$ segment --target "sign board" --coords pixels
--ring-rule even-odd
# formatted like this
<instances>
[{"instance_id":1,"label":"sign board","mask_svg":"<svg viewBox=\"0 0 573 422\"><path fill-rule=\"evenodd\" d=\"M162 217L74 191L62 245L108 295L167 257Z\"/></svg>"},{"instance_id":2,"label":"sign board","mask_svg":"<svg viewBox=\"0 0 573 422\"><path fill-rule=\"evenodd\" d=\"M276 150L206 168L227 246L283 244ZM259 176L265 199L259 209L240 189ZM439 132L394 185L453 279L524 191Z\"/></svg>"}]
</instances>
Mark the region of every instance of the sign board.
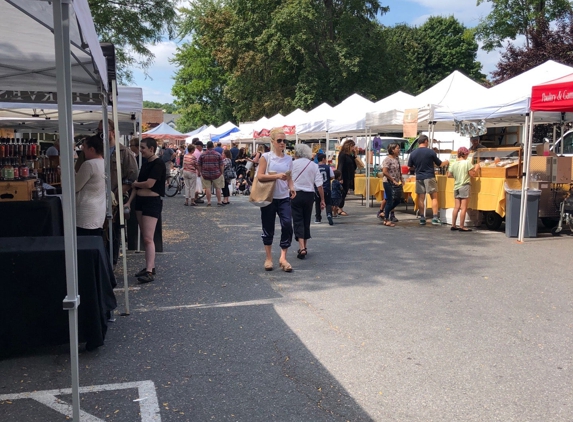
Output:
<instances>
[{"instance_id":1,"label":"sign board","mask_svg":"<svg viewBox=\"0 0 573 422\"><path fill-rule=\"evenodd\" d=\"M418 124L418 108L414 109L407 109L404 111L403 122L403 136L407 138L413 138L417 136Z\"/></svg>"}]
</instances>

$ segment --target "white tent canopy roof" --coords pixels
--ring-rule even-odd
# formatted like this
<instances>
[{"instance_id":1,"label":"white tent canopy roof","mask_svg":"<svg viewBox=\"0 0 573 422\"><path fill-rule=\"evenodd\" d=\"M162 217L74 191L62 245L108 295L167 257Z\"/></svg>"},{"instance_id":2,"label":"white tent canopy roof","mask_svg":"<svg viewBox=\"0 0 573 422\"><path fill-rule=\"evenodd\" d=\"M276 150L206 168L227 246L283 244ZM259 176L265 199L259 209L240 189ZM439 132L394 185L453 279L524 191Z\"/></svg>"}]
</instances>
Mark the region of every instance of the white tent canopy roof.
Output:
<instances>
[{"instance_id":1,"label":"white tent canopy roof","mask_svg":"<svg viewBox=\"0 0 573 422\"><path fill-rule=\"evenodd\" d=\"M403 120L404 110L409 109L418 109L418 128L423 129L428 122L433 119L434 114L434 110L440 107L448 109L452 109L468 102L468 99L482 98L486 93L487 89L469 78L458 71L454 71L444 79L417 96L410 102L404 102L402 107L391 110L383 111L374 111L366 113L366 126L371 130L375 132L403 132ZM451 130L450 125L448 124L437 130Z\"/></svg>"},{"instance_id":2,"label":"white tent canopy roof","mask_svg":"<svg viewBox=\"0 0 573 422\"><path fill-rule=\"evenodd\" d=\"M489 89L486 96L480 98L476 98L471 107L461 106L451 109L438 109L435 113L435 120L444 121L463 120L467 121L486 120L486 126L503 126L523 124L525 114L529 112L529 103L532 86L558 78L573 73L573 68L550 60L525 72ZM561 118L560 113L549 113L541 112L535 114L535 123L542 123L558 122Z\"/></svg>"},{"instance_id":3,"label":"white tent canopy roof","mask_svg":"<svg viewBox=\"0 0 573 422\"><path fill-rule=\"evenodd\" d=\"M342 136L363 135L365 128L365 114L375 106L373 102L357 94L353 94L333 109L333 114L328 123L328 128L329 136Z\"/></svg>"},{"instance_id":4,"label":"white tent canopy roof","mask_svg":"<svg viewBox=\"0 0 573 422\"><path fill-rule=\"evenodd\" d=\"M56 68L52 28L54 23L52 4L46 1L11 0L0 2L0 13L6 29L2 31L0 54L0 85L3 91L0 101L11 101L16 97L26 94L24 102L41 102L47 96L33 92L55 93ZM91 17L87 0L76 0L71 3L73 7L70 14L70 36L72 59L72 92L88 94L99 92L101 78L104 88L107 88L107 67ZM20 91L15 96L13 91ZM72 98L76 102L76 95Z\"/></svg>"}]
</instances>

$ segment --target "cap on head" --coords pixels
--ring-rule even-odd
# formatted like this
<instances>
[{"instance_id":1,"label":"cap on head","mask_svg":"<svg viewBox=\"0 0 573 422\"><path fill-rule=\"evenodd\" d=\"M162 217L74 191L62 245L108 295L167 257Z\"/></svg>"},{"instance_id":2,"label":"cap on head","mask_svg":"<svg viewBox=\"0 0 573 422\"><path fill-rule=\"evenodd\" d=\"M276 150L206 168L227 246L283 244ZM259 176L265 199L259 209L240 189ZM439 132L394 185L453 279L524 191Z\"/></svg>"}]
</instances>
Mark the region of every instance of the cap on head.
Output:
<instances>
[{"instance_id":1,"label":"cap on head","mask_svg":"<svg viewBox=\"0 0 573 422\"><path fill-rule=\"evenodd\" d=\"M465 147L460 147L457 152L458 157L465 156L469 155L469 150Z\"/></svg>"}]
</instances>

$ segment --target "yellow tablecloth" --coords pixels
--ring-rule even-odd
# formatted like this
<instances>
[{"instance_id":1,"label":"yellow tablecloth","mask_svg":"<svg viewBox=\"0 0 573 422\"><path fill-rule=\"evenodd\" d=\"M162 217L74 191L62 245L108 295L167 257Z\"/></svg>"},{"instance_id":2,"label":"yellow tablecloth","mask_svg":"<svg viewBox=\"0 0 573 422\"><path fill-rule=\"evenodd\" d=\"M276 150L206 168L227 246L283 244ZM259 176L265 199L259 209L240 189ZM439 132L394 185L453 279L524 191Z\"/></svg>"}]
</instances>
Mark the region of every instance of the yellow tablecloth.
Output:
<instances>
[{"instance_id":1,"label":"yellow tablecloth","mask_svg":"<svg viewBox=\"0 0 573 422\"><path fill-rule=\"evenodd\" d=\"M506 181L510 189L521 189L521 179L486 178L478 177L476 178L471 178L471 193L469 205L470 209L485 211L494 211L504 218L505 215L505 189L504 185ZM440 208L453 208L455 203L453 193L454 179L443 176L437 176L438 186L438 202ZM415 182L407 182L404 186L404 192L411 192L414 204L416 204Z\"/></svg>"},{"instance_id":2,"label":"yellow tablecloth","mask_svg":"<svg viewBox=\"0 0 573 422\"><path fill-rule=\"evenodd\" d=\"M383 186L383 182L381 178L373 177L367 177L370 181L370 187L368 196L366 193L366 177L357 175L354 180L354 195L361 195L367 198L374 196L378 202L382 201L384 193Z\"/></svg>"}]
</instances>

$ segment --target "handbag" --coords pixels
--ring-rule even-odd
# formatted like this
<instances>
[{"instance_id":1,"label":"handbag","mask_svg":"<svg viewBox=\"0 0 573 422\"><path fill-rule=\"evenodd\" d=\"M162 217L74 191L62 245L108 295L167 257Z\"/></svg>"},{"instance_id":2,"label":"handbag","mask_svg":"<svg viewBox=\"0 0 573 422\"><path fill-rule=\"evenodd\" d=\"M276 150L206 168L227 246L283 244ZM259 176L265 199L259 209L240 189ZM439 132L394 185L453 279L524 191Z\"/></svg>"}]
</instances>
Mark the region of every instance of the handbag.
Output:
<instances>
[{"instance_id":1,"label":"handbag","mask_svg":"<svg viewBox=\"0 0 573 422\"><path fill-rule=\"evenodd\" d=\"M261 182L255 175L251 189L251 192L249 198L249 202L256 206L261 207L265 207L271 204L273 200L275 186L276 180ZM266 175L268 174L268 170L270 166L270 161L268 162Z\"/></svg>"},{"instance_id":2,"label":"handbag","mask_svg":"<svg viewBox=\"0 0 573 422\"><path fill-rule=\"evenodd\" d=\"M393 184L392 187L392 195L393 201L395 201L399 199L401 200L403 196L403 186L402 184L396 185Z\"/></svg>"}]
</instances>

